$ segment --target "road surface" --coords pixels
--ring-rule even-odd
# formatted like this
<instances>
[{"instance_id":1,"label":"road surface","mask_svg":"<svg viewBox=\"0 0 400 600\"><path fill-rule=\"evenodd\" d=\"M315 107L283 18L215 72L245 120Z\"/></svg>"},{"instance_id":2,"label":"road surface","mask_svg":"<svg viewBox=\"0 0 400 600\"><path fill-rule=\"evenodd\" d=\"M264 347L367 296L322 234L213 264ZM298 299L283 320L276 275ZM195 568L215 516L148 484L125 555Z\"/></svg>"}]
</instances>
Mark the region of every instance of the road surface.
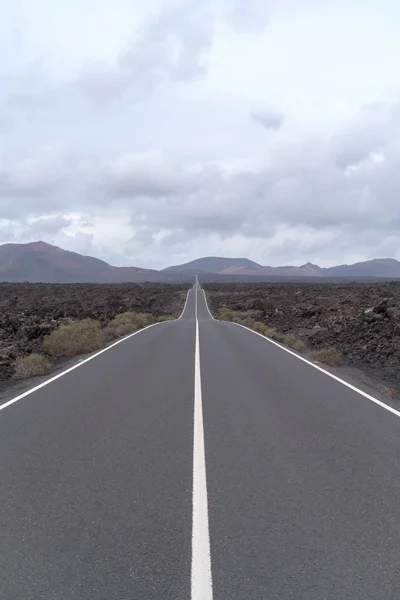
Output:
<instances>
[{"instance_id":1,"label":"road surface","mask_svg":"<svg viewBox=\"0 0 400 600\"><path fill-rule=\"evenodd\" d=\"M196 284L189 294L181 319L153 326L116 345L59 378L0 410L0 599L5 600L245 600L295 599L300 600L400 599L400 418L396 415L250 331L233 324L211 319L203 292Z\"/></svg>"}]
</instances>

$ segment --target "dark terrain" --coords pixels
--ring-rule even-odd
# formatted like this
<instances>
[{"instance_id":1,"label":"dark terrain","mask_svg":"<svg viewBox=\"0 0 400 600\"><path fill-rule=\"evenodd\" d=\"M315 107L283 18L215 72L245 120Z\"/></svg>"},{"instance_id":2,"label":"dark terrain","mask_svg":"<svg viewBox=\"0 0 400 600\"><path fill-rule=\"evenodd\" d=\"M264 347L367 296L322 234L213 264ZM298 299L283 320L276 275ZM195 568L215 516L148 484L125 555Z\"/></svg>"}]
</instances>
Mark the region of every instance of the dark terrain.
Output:
<instances>
[{"instance_id":1,"label":"dark terrain","mask_svg":"<svg viewBox=\"0 0 400 600\"><path fill-rule=\"evenodd\" d=\"M400 388L400 282L367 284L363 283L335 284L324 283L312 284L307 283L267 284L204 284L211 311L217 316L220 309L227 308L249 318L265 323L283 333L292 334L304 342L310 350L318 350L324 348L334 348L341 353L344 365L357 367L373 377L386 382L398 391Z\"/></svg>"},{"instance_id":2,"label":"dark terrain","mask_svg":"<svg viewBox=\"0 0 400 600\"><path fill-rule=\"evenodd\" d=\"M118 314L130 311L149 313L156 317L176 314L181 311L188 286L183 285L153 284L64 284L0 283L0 384L13 376L15 358L35 352L41 352L44 337L56 329L60 324L75 320L90 318L97 320L104 326Z\"/></svg>"}]
</instances>

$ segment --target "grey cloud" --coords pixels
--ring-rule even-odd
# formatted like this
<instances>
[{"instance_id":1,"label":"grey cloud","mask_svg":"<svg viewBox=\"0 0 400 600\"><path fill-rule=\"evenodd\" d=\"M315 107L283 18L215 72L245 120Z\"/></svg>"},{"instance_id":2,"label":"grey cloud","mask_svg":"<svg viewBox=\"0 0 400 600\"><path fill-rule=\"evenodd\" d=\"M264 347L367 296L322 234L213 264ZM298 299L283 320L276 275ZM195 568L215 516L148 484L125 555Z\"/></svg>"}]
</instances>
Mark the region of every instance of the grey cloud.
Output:
<instances>
[{"instance_id":1,"label":"grey cloud","mask_svg":"<svg viewBox=\"0 0 400 600\"><path fill-rule=\"evenodd\" d=\"M97 105L106 105L118 98L128 90L134 78L130 72L124 70L119 67L110 66L97 62L88 62L82 67L75 83L78 90L82 91L85 96Z\"/></svg>"},{"instance_id":2,"label":"grey cloud","mask_svg":"<svg viewBox=\"0 0 400 600\"><path fill-rule=\"evenodd\" d=\"M87 98L96 105L105 107L128 92L133 101L139 100L168 82L190 82L204 75L206 68L207 54L212 45L214 32L214 23L220 11L211 0L200 3L193 0L180 0L164 3L160 10L147 19L123 49L115 62L107 62L99 60L88 60L81 65L76 76L56 82L45 74L45 70L41 61L35 61L27 66L22 74L14 77L3 89L3 109L20 115L25 114L32 116L63 104L67 96L75 103L75 110L83 110L74 96L77 92Z\"/></svg>"},{"instance_id":3,"label":"grey cloud","mask_svg":"<svg viewBox=\"0 0 400 600\"><path fill-rule=\"evenodd\" d=\"M276 110L269 108L263 108L259 109L254 109L250 112L252 119L259 123L267 129L275 130L275 131L281 128L283 124L285 119L284 114Z\"/></svg>"},{"instance_id":4,"label":"grey cloud","mask_svg":"<svg viewBox=\"0 0 400 600\"><path fill-rule=\"evenodd\" d=\"M74 94L83 96L99 107L106 107L126 94L134 102L142 100L149 94L169 83L178 82L191 82L204 76L207 70L208 55L213 43L216 24L222 20L239 31L261 31L266 24L264 4L259 0L250 0L243 10L241 0L207 0L200 2L193 0L168 0L140 26L131 40L127 42L116 61L87 60L79 67L77 77L56 81L48 78L42 60L34 60L8 89L4 88L4 108L17 115L25 114L36 118L39 114L52 109L65 108L65 99L75 104L75 111L85 111Z\"/></svg>"},{"instance_id":5,"label":"grey cloud","mask_svg":"<svg viewBox=\"0 0 400 600\"><path fill-rule=\"evenodd\" d=\"M109 66L99 63L87 64L81 72L77 84L88 96L96 101L108 102L118 97L130 89L137 99L168 81L191 81L204 74L206 55L211 46L213 37L213 26L215 15L209 2L197 2L193 0L183 0L175 3L169 3L158 13L153 16L144 24L118 59L117 64Z\"/></svg>"},{"instance_id":6,"label":"grey cloud","mask_svg":"<svg viewBox=\"0 0 400 600\"><path fill-rule=\"evenodd\" d=\"M73 235L67 235L63 233L57 235L54 241L57 245L59 245L65 249L82 254L89 255L93 255L93 243L94 237L92 233L78 232Z\"/></svg>"},{"instance_id":7,"label":"grey cloud","mask_svg":"<svg viewBox=\"0 0 400 600\"><path fill-rule=\"evenodd\" d=\"M374 104L363 107L345 130L334 136L331 141L331 152L336 164L344 168L356 165L370 157L371 153L378 152L385 146L388 139L393 136L393 129L398 130L400 125L399 112L399 104L379 103L381 104Z\"/></svg>"},{"instance_id":8,"label":"grey cloud","mask_svg":"<svg viewBox=\"0 0 400 600\"><path fill-rule=\"evenodd\" d=\"M221 19L240 32L261 32L268 22L268 13L262 0L251 0L244 5L240 0L205 0L201 2L194 0L178 0L164 4L160 11L146 21L121 54L115 66L101 63L88 63L82 69L77 82L86 95L97 103L106 103L118 98L128 91L137 100L168 82L190 82L205 75L207 67L207 57L213 42L215 25Z\"/></svg>"},{"instance_id":9,"label":"grey cloud","mask_svg":"<svg viewBox=\"0 0 400 600\"><path fill-rule=\"evenodd\" d=\"M90 177L90 173L83 171L76 156L50 146L41 148L26 157L19 157L14 160L10 157L2 162L0 156L0 215L5 218L36 216L38 217L63 210L66 206L70 209L81 204L81 198L86 182L86 177Z\"/></svg>"},{"instance_id":10,"label":"grey cloud","mask_svg":"<svg viewBox=\"0 0 400 600\"><path fill-rule=\"evenodd\" d=\"M44 154L34 161L19 163L8 173L4 170L0 176L0 204L11 213L46 214L61 206L63 198L73 199L76 186L84 190L79 208L92 215L99 209L110 209L115 204L131 214L131 223L135 239L149 244L156 232L164 230L170 234L170 240L183 231L198 236L215 232L222 237L238 234L249 237L271 239L280 225L297 228L308 227L313 231L347 229L356 234L361 228L390 233L400 224L400 210L397 199L400 194L399 151L396 144L387 139L385 147L385 161L376 163L371 157L350 174L337 165L330 143L322 140L311 149L305 144L294 145L288 144L273 152L274 161L270 166L253 171L240 170L228 173L217 167L203 166L189 167L168 159L160 153L129 154L110 161L99 170L87 164L87 170L74 170L70 164L63 169ZM11 197L18 198L19 205L10 201ZM37 199L27 201L28 197Z\"/></svg>"},{"instance_id":11,"label":"grey cloud","mask_svg":"<svg viewBox=\"0 0 400 600\"><path fill-rule=\"evenodd\" d=\"M400 153L397 142L397 133L400 122L399 114L393 107L382 112L390 116L380 121L375 110L366 110L362 118L368 134L368 114L376 130L376 122L386 122L380 141L385 159L378 163L371 156L370 138L366 139L364 157L354 170L348 171L338 159L339 150L343 156L350 153L353 141L348 132L357 129L358 117L332 140L319 139L292 141L273 136L269 165L255 170L241 169L226 171L215 165L190 165L171 159L160 152L134 153L103 159L103 166L99 168L96 161L84 163L52 148L40 152L28 159L4 162L0 169L0 206L4 216L53 215L50 219L39 218L30 230L26 229L24 235L29 237L50 236L62 244L89 252L93 242L92 233L76 239L57 232L68 224L60 214L66 198L68 209L77 206L91 216L105 210L112 212L114 205L131 217L132 243L137 248L154 244L158 247L172 246L214 235L226 240L235 235L260 240L271 248L271 253L290 255L294 251L289 242L274 242L281 227L297 232L296 242L299 254L321 253L326 244L339 248L349 247L359 238L360 247L368 248L367 238L378 248L385 236L395 237L400 225L400 208L397 200L400 194ZM156 242L159 232L165 232L160 242ZM321 236L313 237L316 232L321 232ZM360 153L364 145L360 142Z\"/></svg>"},{"instance_id":12,"label":"grey cloud","mask_svg":"<svg viewBox=\"0 0 400 600\"><path fill-rule=\"evenodd\" d=\"M13 241L15 238L15 227L13 223L9 221L4 221L2 224L0 221L0 241L1 243Z\"/></svg>"},{"instance_id":13,"label":"grey cloud","mask_svg":"<svg viewBox=\"0 0 400 600\"><path fill-rule=\"evenodd\" d=\"M12 129L14 124L14 121L10 114L8 114L5 110L1 112L4 114L0 114L0 135L9 133Z\"/></svg>"},{"instance_id":14,"label":"grey cloud","mask_svg":"<svg viewBox=\"0 0 400 600\"><path fill-rule=\"evenodd\" d=\"M13 241L17 242L30 241L45 239L55 242L55 237L63 228L68 227L72 220L62 215L50 215L41 217L33 221L22 217L17 217L0 222L0 242Z\"/></svg>"},{"instance_id":15,"label":"grey cloud","mask_svg":"<svg viewBox=\"0 0 400 600\"><path fill-rule=\"evenodd\" d=\"M26 228L29 233L31 237L39 236L44 236L51 235L57 233L62 229L67 227L71 224L72 220L62 215L53 215L55 216L43 217L38 219L29 224Z\"/></svg>"},{"instance_id":16,"label":"grey cloud","mask_svg":"<svg viewBox=\"0 0 400 600\"><path fill-rule=\"evenodd\" d=\"M267 2L267 0L248 0L244 2L240 0L236 0L231 3L226 13L226 18L228 22L233 28L236 31L240 33L259 33L263 31L270 21L271 13L271 3Z\"/></svg>"},{"instance_id":17,"label":"grey cloud","mask_svg":"<svg viewBox=\"0 0 400 600\"><path fill-rule=\"evenodd\" d=\"M129 241L131 243L142 245L149 245L154 243L154 238L155 232L153 228L144 226L146 227L139 227ZM135 221L134 225L137 226L137 224Z\"/></svg>"},{"instance_id":18,"label":"grey cloud","mask_svg":"<svg viewBox=\"0 0 400 600\"><path fill-rule=\"evenodd\" d=\"M5 114L6 118L10 118L14 124L18 117L22 115L32 116L38 113L47 111L53 107L55 102L58 98L58 87L53 82L49 80L43 64L41 60L32 60L22 70L15 73L13 77L9 76L4 79L0 95L1 112Z\"/></svg>"},{"instance_id":19,"label":"grey cloud","mask_svg":"<svg viewBox=\"0 0 400 600\"><path fill-rule=\"evenodd\" d=\"M308 227L313 231L350 232L354 236L362 229L391 233L400 224L400 210L397 200L400 193L399 152L397 146L387 146L385 162L376 162L370 157L355 172L347 173L337 163L330 144L322 141L317 146L314 139L313 151L304 151L306 145L300 144L294 151L291 146L288 152L276 153L274 165L255 171L239 171L228 175L217 169L208 172L181 170L165 162L159 170L155 164L151 173L146 180L133 169L125 180L124 195L132 199L132 226L140 223L146 227L146 239L151 240L151 233L163 229L170 232L165 239L173 240L182 236L182 231L198 235L213 232L222 236L240 234L249 237L273 237L279 224L299 229Z\"/></svg>"},{"instance_id":20,"label":"grey cloud","mask_svg":"<svg viewBox=\"0 0 400 600\"><path fill-rule=\"evenodd\" d=\"M199 3L195 0L182 0L174 4L170 4L162 11L147 23L145 27L121 59L121 64L132 72L139 72L143 70L145 74L156 79L169 76L173 79L190 80L203 73L204 63L204 53L210 48L213 37L213 24L215 16L209 2Z\"/></svg>"},{"instance_id":21,"label":"grey cloud","mask_svg":"<svg viewBox=\"0 0 400 600\"><path fill-rule=\"evenodd\" d=\"M69 166L66 162L66 157L57 153L56 149L48 148L44 148L36 154L7 164L0 165L0 200L6 196L11 197L26 196L39 196L59 189L68 178L69 172Z\"/></svg>"},{"instance_id":22,"label":"grey cloud","mask_svg":"<svg viewBox=\"0 0 400 600\"><path fill-rule=\"evenodd\" d=\"M38 93L38 92L23 91L21 92L10 94L5 101L5 106L8 110L12 110L26 112L31 112L41 110L46 110L52 106L52 94L47 91Z\"/></svg>"},{"instance_id":23,"label":"grey cloud","mask_svg":"<svg viewBox=\"0 0 400 600\"><path fill-rule=\"evenodd\" d=\"M194 185L194 178L179 165L173 165L156 152L140 155L129 155L116 160L110 165L105 167L99 178L100 187L112 197L133 198L139 196L164 197L187 191Z\"/></svg>"}]
</instances>

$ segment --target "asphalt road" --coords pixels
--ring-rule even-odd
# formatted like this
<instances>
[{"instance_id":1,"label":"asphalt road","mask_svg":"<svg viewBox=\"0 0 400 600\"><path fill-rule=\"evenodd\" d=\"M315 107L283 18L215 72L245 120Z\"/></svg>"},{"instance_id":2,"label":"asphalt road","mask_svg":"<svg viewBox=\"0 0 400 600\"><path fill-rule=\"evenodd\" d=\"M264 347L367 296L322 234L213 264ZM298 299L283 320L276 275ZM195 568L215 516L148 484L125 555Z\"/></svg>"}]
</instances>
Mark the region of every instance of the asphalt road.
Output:
<instances>
[{"instance_id":1,"label":"asphalt road","mask_svg":"<svg viewBox=\"0 0 400 600\"><path fill-rule=\"evenodd\" d=\"M0 600L249 600L292 599L301 600L400 599L400 418L254 333L233 324L211 319L202 289L191 289L182 318L146 329L37 390L0 410Z\"/></svg>"}]
</instances>

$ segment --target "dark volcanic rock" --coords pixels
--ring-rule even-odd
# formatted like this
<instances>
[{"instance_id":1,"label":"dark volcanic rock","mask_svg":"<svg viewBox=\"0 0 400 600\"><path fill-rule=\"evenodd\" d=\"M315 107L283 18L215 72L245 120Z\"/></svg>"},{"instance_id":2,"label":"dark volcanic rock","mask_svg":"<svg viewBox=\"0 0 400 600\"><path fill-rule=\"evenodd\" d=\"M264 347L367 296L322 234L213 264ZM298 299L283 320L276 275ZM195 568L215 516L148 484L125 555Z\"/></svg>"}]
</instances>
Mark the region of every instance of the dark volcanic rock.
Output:
<instances>
[{"instance_id":1,"label":"dark volcanic rock","mask_svg":"<svg viewBox=\"0 0 400 600\"><path fill-rule=\"evenodd\" d=\"M99 320L104 326L119 313L129 311L148 312L156 316L169 315L182 310L185 293L188 285L149 284L36 284L0 283L0 381L8 379L13 375L15 358L34 352L42 352L43 338L54 330L62 323L77 319L91 318Z\"/></svg>"},{"instance_id":2,"label":"dark volcanic rock","mask_svg":"<svg viewBox=\"0 0 400 600\"><path fill-rule=\"evenodd\" d=\"M284 333L292 333L299 337L312 349L319 349L323 347L333 347L341 351L347 364L363 368L380 377L400 384L400 283L396 282L368 284L364 283L342 284L321 283L313 284L304 283L270 284L205 284L212 310L216 312L223 306L262 321ZM256 308L257 312L249 312L248 307Z\"/></svg>"}]
</instances>

